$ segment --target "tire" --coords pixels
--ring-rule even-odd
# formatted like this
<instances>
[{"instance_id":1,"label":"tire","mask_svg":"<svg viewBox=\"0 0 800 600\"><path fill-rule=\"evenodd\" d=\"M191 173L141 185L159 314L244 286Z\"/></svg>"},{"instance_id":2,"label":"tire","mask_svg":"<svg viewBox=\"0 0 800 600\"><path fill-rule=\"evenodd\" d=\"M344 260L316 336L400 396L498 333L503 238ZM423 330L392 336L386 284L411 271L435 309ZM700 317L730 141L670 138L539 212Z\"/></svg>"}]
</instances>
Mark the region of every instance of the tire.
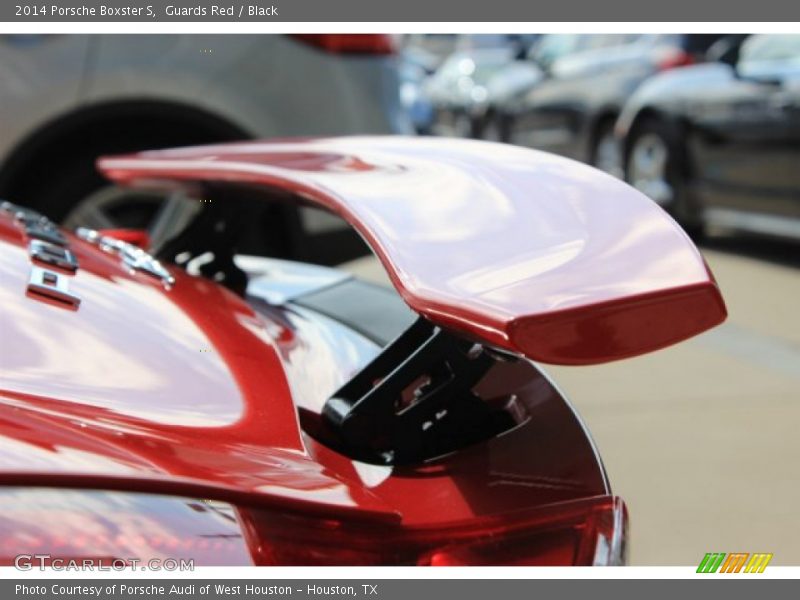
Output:
<instances>
[{"instance_id":1,"label":"tire","mask_svg":"<svg viewBox=\"0 0 800 600\"><path fill-rule=\"evenodd\" d=\"M487 141L506 143L508 139L505 123L502 115L495 112L489 112L483 120L479 137Z\"/></svg>"},{"instance_id":2,"label":"tire","mask_svg":"<svg viewBox=\"0 0 800 600\"><path fill-rule=\"evenodd\" d=\"M68 229L83 226L95 229L114 228L146 229L150 234L151 240L156 247L175 232L175 228L184 226L198 210L196 203L186 200L175 200L171 222L173 228L161 227L153 228L165 204L166 194L122 188L110 183L100 175L95 166L95 158L102 155L178 145L166 140L149 139L139 141L131 140L123 144L112 143L96 145L72 155L63 154L41 161L54 166L46 175L26 185L23 202L42 212ZM175 207L181 214L175 215Z\"/></svg>"},{"instance_id":3,"label":"tire","mask_svg":"<svg viewBox=\"0 0 800 600\"><path fill-rule=\"evenodd\" d=\"M156 249L191 220L200 208L196 202L177 197L169 200L173 205L165 227L153 228L165 199L164 194L125 189L123 195L116 195L124 191L105 180L94 167L97 156L153 149L220 142L225 140L192 134L188 136L136 137L132 135L120 136L124 141L97 141L76 154L48 153L37 161L49 169L28 180L14 194L16 201L39 211L69 229L84 225L93 229L113 228L130 228L147 229L150 234L152 246ZM277 204L266 206L254 218L263 225L255 226L244 235L238 250L246 253L332 265L364 255L368 250L358 235L346 226L340 230L317 233L306 230L301 221L298 209L289 205ZM109 223L87 218L86 203L100 203L108 208Z\"/></svg>"},{"instance_id":4,"label":"tire","mask_svg":"<svg viewBox=\"0 0 800 600\"><path fill-rule=\"evenodd\" d=\"M676 127L660 119L648 118L635 126L626 145L627 149L625 157L625 178L628 183L652 199L666 211L693 237L701 237L704 229L701 212L690 196L682 137Z\"/></svg>"},{"instance_id":5,"label":"tire","mask_svg":"<svg viewBox=\"0 0 800 600\"><path fill-rule=\"evenodd\" d=\"M129 130L124 129L113 133L114 137L106 138L100 137L95 129L89 129L86 135L93 141L73 152L48 148L36 160L46 172L35 178L28 178L22 186L24 196L20 201L35 208L55 221L72 226L77 224L72 216L80 204L97 192L112 187L100 174L94 165L98 156L186 145L224 141L215 136L205 136L195 133L187 135L152 132L139 136ZM109 217L114 219L114 226L140 228L146 226L146 219L157 207L157 197L153 194L140 194L132 193L131 198L142 203L140 207L122 207Z\"/></svg>"},{"instance_id":6,"label":"tire","mask_svg":"<svg viewBox=\"0 0 800 600\"><path fill-rule=\"evenodd\" d=\"M470 139L474 138L475 127L473 119L465 112L459 111L455 113L453 125L453 133L454 137L462 139Z\"/></svg>"},{"instance_id":7,"label":"tire","mask_svg":"<svg viewBox=\"0 0 800 600\"><path fill-rule=\"evenodd\" d=\"M592 142L589 154L590 156L590 163L597 168L614 176L619 178L623 178L622 156L619 143L614 133L614 126L615 120L606 116L598 125L592 137Z\"/></svg>"}]
</instances>

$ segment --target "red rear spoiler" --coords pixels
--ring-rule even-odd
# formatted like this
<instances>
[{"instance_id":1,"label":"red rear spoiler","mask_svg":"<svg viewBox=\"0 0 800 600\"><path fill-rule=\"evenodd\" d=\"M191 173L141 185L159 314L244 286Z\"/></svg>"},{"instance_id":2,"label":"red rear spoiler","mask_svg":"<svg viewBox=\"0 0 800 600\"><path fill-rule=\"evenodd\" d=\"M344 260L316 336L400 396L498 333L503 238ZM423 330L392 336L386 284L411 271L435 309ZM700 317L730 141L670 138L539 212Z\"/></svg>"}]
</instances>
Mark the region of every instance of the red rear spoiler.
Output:
<instances>
[{"instance_id":1,"label":"red rear spoiler","mask_svg":"<svg viewBox=\"0 0 800 600\"><path fill-rule=\"evenodd\" d=\"M98 166L110 179L123 183L173 180L244 183L292 192L298 199L323 207L343 217L365 238L380 259L399 293L411 308L434 323L495 346L544 362L560 364L593 364L637 355L673 344L721 323L727 312L716 283L693 243L669 216L642 194L612 177L574 161L531 150L482 142L425 138L359 137L291 141L253 142L140 153L136 155L101 159Z\"/></svg>"}]
</instances>

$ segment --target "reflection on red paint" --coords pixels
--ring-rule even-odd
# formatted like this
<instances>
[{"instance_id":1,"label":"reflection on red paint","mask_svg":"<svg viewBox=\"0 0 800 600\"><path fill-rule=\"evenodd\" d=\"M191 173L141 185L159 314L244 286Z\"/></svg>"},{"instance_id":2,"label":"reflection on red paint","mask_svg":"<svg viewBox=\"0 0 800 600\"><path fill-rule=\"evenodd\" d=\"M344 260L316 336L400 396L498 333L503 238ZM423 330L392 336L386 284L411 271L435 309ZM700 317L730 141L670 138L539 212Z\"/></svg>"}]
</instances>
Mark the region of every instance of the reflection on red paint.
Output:
<instances>
[{"instance_id":1,"label":"reflection on red paint","mask_svg":"<svg viewBox=\"0 0 800 600\"><path fill-rule=\"evenodd\" d=\"M76 561L97 566L105 566L134 559L143 562L155 559L193 559L196 566L246 565L252 563L234 509L223 503L130 493L10 488L0 489L0 565L13 565L17 555L50 555L44 563ZM33 565L40 566L38 558Z\"/></svg>"},{"instance_id":2,"label":"reflection on red paint","mask_svg":"<svg viewBox=\"0 0 800 600\"><path fill-rule=\"evenodd\" d=\"M544 362L560 364L591 364L624 358L665 347L721 323L726 315L723 299L700 254L680 227L660 208L634 188L595 169L561 157L510 146L476 141L387 137L362 137L273 142L256 142L141 153L137 155L101 159L98 164L107 176L122 183L153 179L250 184L266 190L284 190L339 215L357 229L383 263L395 287L410 307L435 323Z\"/></svg>"}]
</instances>

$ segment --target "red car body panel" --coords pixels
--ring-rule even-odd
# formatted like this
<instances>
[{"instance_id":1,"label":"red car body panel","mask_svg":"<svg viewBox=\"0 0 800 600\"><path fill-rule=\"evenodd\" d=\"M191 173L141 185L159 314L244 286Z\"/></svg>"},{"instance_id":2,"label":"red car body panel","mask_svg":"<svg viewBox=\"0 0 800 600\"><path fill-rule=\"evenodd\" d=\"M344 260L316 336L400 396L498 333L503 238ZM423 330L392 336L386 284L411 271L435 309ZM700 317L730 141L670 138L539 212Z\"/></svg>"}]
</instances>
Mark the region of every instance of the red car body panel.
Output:
<instances>
[{"instance_id":1,"label":"red car body panel","mask_svg":"<svg viewBox=\"0 0 800 600\"><path fill-rule=\"evenodd\" d=\"M605 494L608 488L581 425L541 375L525 384L531 402L543 417L510 433L502 443L493 442L418 470L422 477L388 477L394 473L414 474L416 468L394 469L362 464L358 474L351 461L300 435L295 405L318 406L336 389L316 389L314 398L293 398L287 376L340 368L320 363L320 356L307 354L310 341L288 322L254 311L243 299L213 283L173 268L176 283L168 291L148 277L127 272L116 258L67 233L81 266L70 285L84 299L77 311L24 297L24 287L30 268L22 231L9 219L0 217L0 233L5 306L0 326L2 332L0 450L1 482L10 485L38 485L129 490L199 496L251 505L372 520L432 522L462 519L499 508L518 509L542 502ZM512 477L543 479L540 487L491 489L491 481ZM372 488L363 484L364 472L372 470L383 483ZM478 499L464 497L464 484ZM499 474L489 465L506 464ZM521 455L533 457L516 466ZM339 373L341 383L352 374Z\"/></svg>"},{"instance_id":2,"label":"red car body panel","mask_svg":"<svg viewBox=\"0 0 800 600\"><path fill-rule=\"evenodd\" d=\"M631 187L588 166L553 155L504 145L461 140L365 137L233 144L141 153L134 156L100 159L99 168L109 177L120 182L166 179L236 182L283 190L340 215L363 235L382 262L399 293L411 308L435 323L544 362L563 364L591 364L628 357L671 345L720 323L727 316L721 295L703 259L680 227L649 199Z\"/></svg>"},{"instance_id":3,"label":"red car body panel","mask_svg":"<svg viewBox=\"0 0 800 600\"><path fill-rule=\"evenodd\" d=\"M624 529L624 507L611 493L600 459L583 424L546 375L530 361L498 362L477 385L483 397L516 399L519 423L503 434L419 464L391 466L360 463L328 447L299 425L298 409L317 416L324 402L373 356L353 358L350 330L320 335L325 322L279 305L265 306L171 265L172 286L125 267L118 256L65 232L80 267L68 276L70 289L83 300L76 309L25 293L32 265L25 229L10 215L0 214L0 502L14 518L0 519L0 539L28 540L37 529L36 512L19 505L30 489L102 490L155 495L125 506L174 506L170 498L200 498L232 504L252 561L261 564L508 564L518 561L542 564L593 564L600 529L616 539ZM725 311L713 280L695 250L670 219L625 186L569 161L488 144L368 138L236 145L153 153L102 161L102 168L116 180L138 184L172 179L256 184L291 191L346 217L372 243L406 302L431 320L487 342L560 362L598 362L654 348L667 342L660 319L675 318L675 340L721 319ZM588 191L621 195L616 220L595 206ZM569 337L551 346L525 337L548 326ZM525 251L520 219L535 219L527 227L553 245L550 255L540 237L529 238L533 253ZM509 286L486 285L494 262ZM176 541L197 542L198 525L194 522ZM16 542L8 542L0 551L0 563L9 561ZM110 547L106 538L90 548L105 557ZM579 339L591 344L590 350L567 346ZM514 543L501 553L496 544L507 537ZM477 538L493 543L492 551L474 543ZM626 326L623 309L638 312ZM484 165L486 151L493 153L492 170ZM153 547L146 539L138 546L145 555ZM634 336L630 324L649 327Z\"/></svg>"},{"instance_id":4,"label":"red car body panel","mask_svg":"<svg viewBox=\"0 0 800 600\"><path fill-rule=\"evenodd\" d=\"M64 310L37 300L19 301L19 285L2 287L8 303L2 322L2 397L7 409L0 425L8 435L0 440L4 481L35 484L37 475L46 474L46 481L89 486L101 476L107 487L125 489L133 480L140 491L183 492L227 499L269 488L266 503L302 504L304 494L319 498L323 492L329 509L358 507L357 515L368 519L370 512L391 513L385 506L360 488L352 491L305 456L296 417L296 411L275 344L264 342L282 334L278 323L264 323L242 299L223 288L175 270L176 283L169 293L148 278L129 274L115 258L71 235L71 246L81 264L71 285L85 299L77 311ZM26 282L30 266L21 231L7 219L0 221L4 282ZM285 494L282 489L284 481L292 481Z\"/></svg>"}]
</instances>

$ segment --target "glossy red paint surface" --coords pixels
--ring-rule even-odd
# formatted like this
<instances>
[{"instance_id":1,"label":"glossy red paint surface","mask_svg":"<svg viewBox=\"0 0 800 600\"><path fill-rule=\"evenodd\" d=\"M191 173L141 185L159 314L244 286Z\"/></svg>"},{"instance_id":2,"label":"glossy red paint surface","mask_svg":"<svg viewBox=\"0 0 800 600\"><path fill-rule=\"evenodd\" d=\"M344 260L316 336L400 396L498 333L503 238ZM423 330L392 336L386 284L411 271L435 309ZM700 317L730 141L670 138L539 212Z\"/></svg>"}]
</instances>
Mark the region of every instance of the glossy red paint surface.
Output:
<instances>
[{"instance_id":1,"label":"glossy red paint surface","mask_svg":"<svg viewBox=\"0 0 800 600\"><path fill-rule=\"evenodd\" d=\"M159 180L225 181L290 191L300 199L325 208L345 218L370 244L408 305L436 323L541 361L562 364L590 364L623 358L655 350L695 335L723 321L727 313L719 290L696 248L677 224L649 199L625 184L590 167L552 155L504 145L458 140L365 137L233 144L151 152L99 160L99 166L106 175L119 182L149 184Z\"/></svg>"},{"instance_id":2,"label":"glossy red paint surface","mask_svg":"<svg viewBox=\"0 0 800 600\"><path fill-rule=\"evenodd\" d=\"M235 508L224 503L204 501L200 499L101 491L0 487L0 566L14 565L15 557L22 553L29 555L49 555L57 560L90 560L94 566L122 566L134 558L147 567L152 560L157 567L166 560L193 560L196 566L243 565L252 564L251 554L238 521ZM39 567L38 561L28 559L22 566Z\"/></svg>"},{"instance_id":3,"label":"glossy red paint surface","mask_svg":"<svg viewBox=\"0 0 800 600\"><path fill-rule=\"evenodd\" d=\"M69 245L81 263L69 286L83 301L72 311L24 294L31 265L21 227L0 214L0 460L0 498L19 499L20 528L0 519L0 532L38 531L33 507L46 487L152 493L153 502L136 502L124 493L118 497L133 521L151 506L161 516L186 509L179 497L209 499L235 506L238 522L225 535L245 535L250 559L260 563L346 563L497 564L516 560L552 564L590 561L594 548L579 537L597 521L609 535L619 535L620 501L613 499L595 448L580 421L546 376L531 362L498 363L478 385L482 398L516 398L517 426L500 436L416 466L392 467L355 462L318 441L319 411L325 400L379 349L349 329L303 311L242 298L209 281L171 267L176 283L168 288L144 274L128 271L117 257L68 234ZM348 218L370 240L407 303L436 322L533 356L559 362L590 363L636 353L678 340L725 316L718 292L696 251L671 221L627 187L573 162L502 146L444 141L367 138L239 145L171 151L104 161L108 173L119 181L149 183L153 180L228 181L289 190ZM180 544L200 533L195 519L175 527L173 541ZM104 511L102 502L79 517L89 523ZM112 552L107 538L97 538L94 554ZM511 539L526 540L522 546L504 545ZM243 545L232 546L244 563ZM607 210L617 200L622 213Z\"/></svg>"},{"instance_id":4,"label":"glossy red paint surface","mask_svg":"<svg viewBox=\"0 0 800 600\"><path fill-rule=\"evenodd\" d=\"M308 457L302 442L294 405L275 342L283 329L257 315L242 299L211 282L175 270L176 285L168 291L146 275L129 273L117 258L73 236L67 236L80 265L69 287L83 299L78 310L68 310L24 295L31 265L21 230L7 218L0 215L0 300L4 308L0 317L0 465L1 483L90 487L183 494L302 510L351 513L362 518L397 519L393 510L360 486L349 483Z\"/></svg>"},{"instance_id":5,"label":"glossy red paint surface","mask_svg":"<svg viewBox=\"0 0 800 600\"><path fill-rule=\"evenodd\" d=\"M300 432L298 406L313 416L333 391L378 350L342 326L333 335L322 322L275 306L255 306L211 282L173 268L175 283L169 290L144 274L128 272L118 258L67 233L80 267L70 279L70 290L83 299L75 311L24 294L31 266L22 229L0 214L0 459L0 486L116 490L219 500L248 510L255 525L277 512L403 527L434 526L534 508L552 503L608 495L609 489L596 453L581 423L548 380L530 363L504 364L480 385L489 396L517 395L525 417L519 426L500 437L416 467L394 468L353 462Z\"/></svg>"},{"instance_id":6,"label":"glossy red paint surface","mask_svg":"<svg viewBox=\"0 0 800 600\"><path fill-rule=\"evenodd\" d=\"M592 565L604 549L619 544L626 517L624 505L617 497L594 497L504 515L451 522L445 526L429 527L381 528L328 520L312 520L273 514L265 517L254 511L240 511L245 533L249 538L258 540L258 551L253 554L257 564L369 565L463 566L468 565Z\"/></svg>"}]
</instances>

